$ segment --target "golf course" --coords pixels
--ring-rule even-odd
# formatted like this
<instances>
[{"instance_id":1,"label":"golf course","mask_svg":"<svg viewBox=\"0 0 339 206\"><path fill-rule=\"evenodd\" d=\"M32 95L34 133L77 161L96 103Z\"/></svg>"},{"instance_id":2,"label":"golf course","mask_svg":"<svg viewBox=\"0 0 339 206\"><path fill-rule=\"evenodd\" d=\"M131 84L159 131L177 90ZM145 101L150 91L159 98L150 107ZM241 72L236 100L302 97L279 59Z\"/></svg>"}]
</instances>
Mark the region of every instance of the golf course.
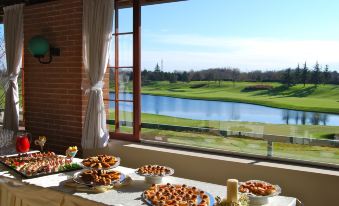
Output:
<instances>
[{"instance_id":1,"label":"golf course","mask_svg":"<svg viewBox=\"0 0 339 206\"><path fill-rule=\"evenodd\" d=\"M230 81L216 82L199 81L170 83L167 81L155 81L142 86L142 94L148 94L166 96L193 99L213 100L249 103L266 106L273 107L297 110L331 113L339 114L339 85L332 85L328 84L324 85L319 85L316 87L312 84L308 84L304 85L300 84L291 87L287 87L280 83L271 83L239 82L234 83ZM253 91L246 91L246 88L255 85L271 85L273 89Z\"/></svg>"},{"instance_id":2,"label":"golf course","mask_svg":"<svg viewBox=\"0 0 339 206\"><path fill-rule=\"evenodd\" d=\"M339 114L339 86L326 84L315 86L311 84L302 85L298 84L291 87L287 87L280 83L233 82L229 81L218 82L212 81L201 81L181 82L171 83L167 81L153 81L142 85L142 94L160 96L199 100L208 100L222 102L239 102L265 106L270 107L305 111L320 112L334 115ZM303 124L273 124L258 122L234 121L212 120L201 120L186 118L181 118L170 115L162 115L142 112L142 122L158 125L168 125L185 127L206 128L221 130L234 131L290 137L297 137L323 139L332 140L336 134L339 134L339 126ZM154 128L142 128L142 135L143 139L165 141L170 143L200 147L218 149L227 151L263 155L267 155L267 141L257 139L249 138L245 136L237 137L228 136L227 139L218 133L212 132L173 131ZM274 143L274 156L278 157L339 164L339 152L338 148L317 146L313 146L283 143ZM129 111L120 111L120 121L132 122L132 113ZM128 93L132 92L132 86L130 82L123 85L122 93ZM262 85L270 89L248 91L247 87ZM126 132L131 132L131 128L123 125L120 130ZM114 119L114 108L110 107L110 119ZM165 104L167 108L170 102L157 102L157 104ZM110 87L110 92L114 92L114 87ZM110 125L110 130L114 131L114 126Z\"/></svg>"}]
</instances>

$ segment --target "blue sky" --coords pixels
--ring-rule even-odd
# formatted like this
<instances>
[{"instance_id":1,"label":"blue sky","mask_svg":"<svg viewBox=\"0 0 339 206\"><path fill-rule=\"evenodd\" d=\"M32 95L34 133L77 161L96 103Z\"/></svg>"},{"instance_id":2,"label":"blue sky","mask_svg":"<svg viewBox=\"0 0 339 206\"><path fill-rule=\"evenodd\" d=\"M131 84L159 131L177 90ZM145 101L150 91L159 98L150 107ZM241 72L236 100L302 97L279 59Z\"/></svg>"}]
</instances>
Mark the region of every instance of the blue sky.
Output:
<instances>
[{"instance_id":1,"label":"blue sky","mask_svg":"<svg viewBox=\"0 0 339 206\"><path fill-rule=\"evenodd\" d=\"M332 70L339 70L339 11L339 1L327 0L191 0L187 1L143 7L142 12L142 64L143 68L153 69L157 62L164 61L164 70L170 71L177 70L202 69L212 67L237 67L243 70L266 69L282 69L295 66L306 61L313 65L318 60L321 65L329 64ZM121 11L120 23L121 31L131 31L131 11L127 9ZM129 39L126 37L120 42L126 52L122 52L121 62L129 64L128 58L131 46Z\"/></svg>"},{"instance_id":2,"label":"blue sky","mask_svg":"<svg viewBox=\"0 0 339 206\"><path fill-rule=\"evenodd\" d=\"M289 67L293 67L306 61L312 66L317 60L322 65L328 64L332 70L339 70L339 11L339 1L333 0L191 0L179 2L142 7L142 68L153 69L157 62L164 61L164 70L168 71L179 70L202 69L213 67L236 67L242 70L269 69L283 69ZM127 66L131 65L132 53L132 37L124 36L120 40L121 56L120 63ZM120 15L120 32L132 31L132 9L122 9ZM111 61L114 62L114 54L111 48ZM0 35L3 29L0 24Z\"/></svg>"}]
</instances>

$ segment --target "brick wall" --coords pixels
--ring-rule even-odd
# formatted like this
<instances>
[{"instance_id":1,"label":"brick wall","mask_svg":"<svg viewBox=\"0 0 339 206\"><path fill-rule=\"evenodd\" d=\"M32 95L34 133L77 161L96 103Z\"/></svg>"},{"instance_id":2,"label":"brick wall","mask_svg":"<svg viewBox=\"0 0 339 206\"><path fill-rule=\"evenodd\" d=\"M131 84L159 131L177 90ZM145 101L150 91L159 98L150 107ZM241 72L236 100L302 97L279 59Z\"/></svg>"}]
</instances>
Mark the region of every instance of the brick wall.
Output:
<instances>
[{"instance_id":1,"label":"brick wall","mask_svg":"<svg viewBox=\"0 0 339 206\"><path fill-rule=\"evenodd\" d=\"M25 124L26 130L32 133L35 138L39 135L44 135L48 137L47 148L50 150L63 153L68 146L73 145L80 146L81 142L83 120L85 113L87 100L81 89L81 83L83 79L87 78L84 72L82 64L82 0L59 0L25 7L24 14L24 65L25 77L24 81L25 91ZM28 40L35 35L42 35L49 41L52 46L57 47L61 49L61 57L54 57L51 64L41 64L28 52ZM108 90L105 89L105 97L108 97ZM104 85L108 86L108 82Z\"/></svg>"}]
</instances>

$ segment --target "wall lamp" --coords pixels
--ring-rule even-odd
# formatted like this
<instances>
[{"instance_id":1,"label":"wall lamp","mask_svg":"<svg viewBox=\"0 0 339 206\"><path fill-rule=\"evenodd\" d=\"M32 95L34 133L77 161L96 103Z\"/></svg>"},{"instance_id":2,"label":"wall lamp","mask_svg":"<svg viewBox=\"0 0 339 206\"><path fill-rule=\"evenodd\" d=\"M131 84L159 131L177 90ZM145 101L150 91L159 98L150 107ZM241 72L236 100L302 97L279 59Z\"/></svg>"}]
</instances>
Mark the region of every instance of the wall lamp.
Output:
<instances>
[{"instance_id":1,"label":"wall lamp","mask_svg":"<svg viewBox=\"0 0 339 206\"><path fill-rule=\"evenodd\" d=\"M40 36L33 36L29 41L28 48L30 52L34 57L38 59L41 64L49 64L52 62L53 56L60 56L60 48L57 48L51 47L47 40L44 37ZM49 54L49 60L47 61L42 61L42 59L48 52Z\"/></svg>"}]
</instances>

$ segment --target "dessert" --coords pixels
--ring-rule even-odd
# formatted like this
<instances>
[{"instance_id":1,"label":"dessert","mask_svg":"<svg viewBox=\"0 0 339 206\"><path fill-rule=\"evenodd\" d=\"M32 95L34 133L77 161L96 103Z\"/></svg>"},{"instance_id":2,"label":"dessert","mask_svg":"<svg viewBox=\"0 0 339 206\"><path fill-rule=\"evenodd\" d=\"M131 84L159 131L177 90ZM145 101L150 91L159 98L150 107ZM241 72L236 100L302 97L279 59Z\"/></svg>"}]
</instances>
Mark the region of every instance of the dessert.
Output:
<instances>
[{"instance_id":1,"label":"dessert","mask_svg":"<svg viewBox=\"0 0 339 206\"><path fill-rule=\"evenodd\" d=\"M244 193L248 193L253 194L259 196L267 196L272 194L276 192L276 187L273 185L269 183L262 181L257 181L251 180L243 183L239 186L239 192Z\"/></svg>"},{"instance_id":2,"label":"dessert","mask_svg":"<svg viewBox=\"0 0 339 206\"><path fill-rule=\"evenodd\" d=\"M77 146L70 146L66 151L66 156L69 158L74 158L76 155L78 151Z\"/></svg>"},{"instance_id":3,"label":"dessert","mask_svg":"<svg viewBox=\"0 0 339 206\"><path fill-rule=\"evenodd\" d=\"M121 173L116 171L97 170L86 170L80 174L80 178L87 184L104 185L111 185L111 184L120 180Z\"/></svg>"},{"instance_id":4,"label":"dessert","mask_svg":"<svg viewBox=\"0 0 339 206\"><path fill-rule=\"evenodd\" d=\"M38 153L25 154L21 154L16 156L4 157L0 158L0 161L24 175L27 176L35 176L43 174L53 173L67 170L72 169L79 169L80 167L78 164L73 164L71 160L66 159L65 157L56 155L54 152L50 152L42 153L38 152Z\"/></svg>"},{"instance_id":5,"label":"dessert","mask_svg":"<svg viewBox=\"0 0 339 206\"><path fill-rule=\"evenodd\" d=\"M173 169L164 166L154 165L146 165L137 169L136 173L140 174L141 175L158 176L164 176L169 175L173 173Z\"/></svg>"},{"instance_id":6,"label":"dessert","mask_svg":"<svg viewBox=\"0 0 339 206\"><path fill-rule=\"evenodd\" d=\"M87 167L95 169L107 169L113 166L118 162L118 158L113 156L105 155L97 155L99 156L90 157L83 160L82 163L85 167Z\"/></svg>"},{"instance_id":7,"label":"dessert","mask_svg":"<svg viewBox=\"0 0 339 206\"><path fill-rule=\"evenodd\" d=\"M150 203L155 206L165 206L169 205L188 206L209 206L211 201L209 195L204 192L205 191L200 190L195 187L190 187L184 184L182 185L173 185L169 183L163 185L157 185L153 184L148 190L144 191L143 195L146 200Z\"/></svg>"}]
</instances>

